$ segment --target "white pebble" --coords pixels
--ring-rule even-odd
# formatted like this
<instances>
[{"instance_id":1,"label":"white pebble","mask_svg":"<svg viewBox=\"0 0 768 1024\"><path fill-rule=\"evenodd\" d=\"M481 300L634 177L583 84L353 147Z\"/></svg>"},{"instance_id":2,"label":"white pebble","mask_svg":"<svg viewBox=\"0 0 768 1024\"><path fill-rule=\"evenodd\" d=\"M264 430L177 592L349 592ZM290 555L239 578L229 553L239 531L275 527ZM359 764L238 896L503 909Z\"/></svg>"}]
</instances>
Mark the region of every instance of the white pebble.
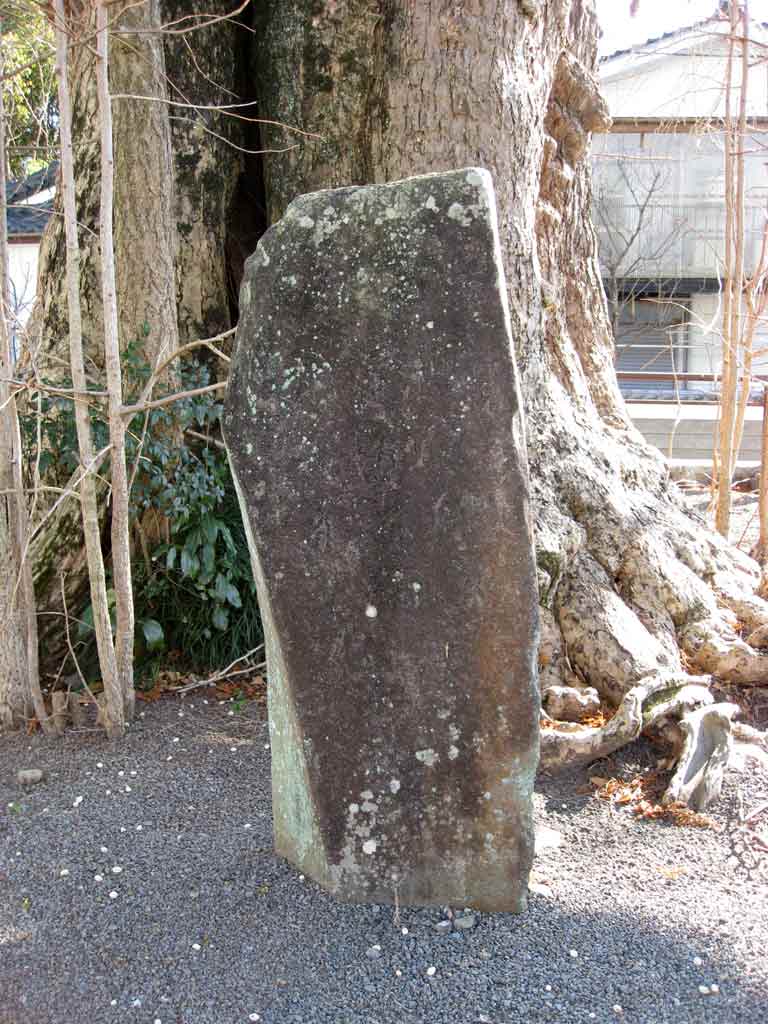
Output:
<instances>
[{"instance_id":1,"label":"white pebble","mask_svg":"<svg viewBox=\"0 0 768 1024\"><path fill-rule=\"evenodd\" d=\"M200 951L201 947L199 943L193 943L191 948L195 951Z\"/></svg>"},{"instance_id":2,"label":"white pebble","mask_svg":"<svg viewBox=\"0 0 768 1024\"><path fill-rule=\"evenodd\" d=\"M111 791L112 790L108 789L105 791L105 795L111 795Z\"/></svg>"},{"instance_id":3,"label":"white pebble","mask_svg":"<svg viewBox=\"0 0 768 1024\"><path fill-rule=\"evenodd\" d=\"M402 972L400 969L396 969L395 971L395 975L398 977L400 977L402 976Z\"/></svg>"},{"instance_id":4,"label":"white pebble","mask_svg":"<svg viewBox=\"0 0 768 1024\"><path fill-rule=\"evenodd\" d=\"M60 877L65 877L69 876L70 873L68 869L62 869L60 872Z\"/></svg>"},{"instance_id":5,"label":"white pebble","mask_svg":"<svg viewBox=\"0 0 768 1024\"><path fill-rule=\"evenodd\" d=\"M428 967L426 972L429 977L434 976L436 972L436 968L433 966L429 966L431 967Z\"/></svg>"},{"instance_id":6,"label":"white pebble","mask_svg":"<svg viewBox=\"0 0 768 1024\"><path fill-rule=\"evenodd\" d=\"M138 824L135 830L137 831L141 831L143 830L143 826L140 824Z\"/></svg>"},{"instance_id":7,"label":"white pebble","mask_svg":"<svg viewBox=\"0 0 768 1024\"><path fill-rule=\"evenodd\" d=\"M154 1024L162 1024L162 1022L160 1018L155 1018L154 1020Z\"/></svg>"},{"instance_id":8,"label":"white pebble","mask_svg":"<svg viewBox=\"0 0 768 1024\"><path fill-rule=\"evenodd\" d=\"M120 828L120 832L123 833L124 833L127 831L126 827L122 826Z\"/></svg>"},{"instance_id":9,"label":"white pebble","mask_svg":"<svg viewBox=\"0 0 768 1024\"><path fill-rule=\"evenodd\" d=\"M94 881L99 882L103 881L103 877L101 874L97 874L95 875L94 876Z\"/></svg>"},{"instance_id":10,"label":"white pebble","mask_svg":"<svg viewBox=\"0 0 768 1024\"><path fill-rule=\"evenodd\" d=\"M378 615L378 611L376 607L372 604L368 604L365 609L365 616L371 619L375 619Z\"/></svg>"},{"instance_id":11,"label":"white pebble","mask_svg":"<svg viewBox=\"0 0 768 1024\"><path fill-rule=\"evenodd\" d=\"M130 774L132 777L136 777L137 776L137 772L134 770L133 769L130 773Z\"/></svg>"},{"instance_id":12,"label":"white pebble","mask_svg":"<svg viewBox=\"0 0 768 1024\"><path fill-rule=\"evenodd\" d=\"M260 1020L261 1019L259 1014L257 1013L251 1013L249 1016L249 1021L256 1022Z\"/></svg>"},{"instance_id":13,"label":"white pebble","mask_svg":"<svg viewBox=\"0 0 768 1024\"><path fill-rule=\"evenodd\" d=\"M305 876L302 874L300 875L299 876L299 881L302 882L305 880Z\"/></svg>"},{"instance_id":14,"label":"white pebble","mask_svg":"<svg viewBox=\"0 0 768 1024\"><path fill-rule=\"evenodd\" d=\"M237 752L237 747L231 747L230 750L232 753Z\"/></svg>"},{"instance_id":15,"label":"white pebble","mask_svg":"<svg viewBox=\"0 0 768 1024\"><path fill-rule=\"evenodd\" d=\"M270 745L271 744L267 743L263 745L265 750L269 750L270 749Z\"/></svg>"},{"instance_id":16,"label":"white pebble","mask_svg":"<svg viewBox=\"0 0 768 1024\"><path fill-rule=\"evenodd\" d=\"M709 995L711 991L710 987L702 984L698 986L698 990L701 995Z\"/></svg>"},{"instance_id":17,"label":"white pebble","mask_svg":"<svg viewBox=\"0 0 768 1024\"><path fill-rule=\"evenodd\" d=\"M408 935L409 933L409 931L407 927L403 927L400 932L404 935Z\"/></svg>"},{"instance_id":18,"label":"white pebble","mask_svg":"<svg viewBox=\"0 0 768 1024\"><path fill-rule=\"evenodd\" d=\"M253 826L249 823L247 823L244 825L244 829L251 829L252 827Z\"/></svg>"},{"instance_id":19,"label":"white pebble","mask_svg":"<svg viewBox=\"0 0 768 1024\"><path fill-rule=\"evenodd\" d=\"M114 899L118 898L118 893L116 890L112 890L109 894L110 899Z\"/></svg>"},{"instance_id":20,"label":"white pebble","mask_svg":"<svg viewBox=\"0 0 768 1024\"><path fill-rule=\"evenodd\" d=\"M122 873L123 869L122 867L118 865L114 865L111 870L113 874L118 874Z\"/></svg>"},{"instance_id":21,"label":"white pebble","mask_svg":"<svg viewBox=\"0 0 768 1024\"><path fill-rule=\"evenodd\" d=\"M710 990L711 994L719 994L720 990L719 985L715 984L710 985Z\"/></svg>"},{"instance_id":22,"label":"white pebble","mask_svg":"<svg viewBox=\"0 0 768 1024\"><path fill-rule=\"evenodd\" d=\"M76 797L73 803L73 807L76 808L81 804L83 800L83 796L80 796Z\"/></svg>"},{"instance_id":23,"label":"white pebble","mask_svg":"<svg viewBox=\"0 0 768 1024\"><path fill-rule=\"evenodd\" d=\"M577 950L573 949L569 949L569 956L572 958L578 958L579 955Z\"/></svg>"},{"instance_id":24,"label":"white pebble","mask_svg":"<svg viewBox=\"0 0 768 1024\"><path fill-rule=\"evenodd\" d=\"M702 958L697 956L693 958L693 964L696 966L702 966L703 962Z\"/></svg>"},{"instance_id":25,"label":"white pebble","mask_svg":"<svg viewBox=\"0 0 768 1024\"><path fill-rule=\"evenodd\" d=\"M96 767L100 769L103 768L103 763L101 762L97 762L96 765Z\"/></svg>"},{"instance_id":26,"label":"white pebble","mask_svg":"<svg viewBox=\"0 0 768 1024\"><path fill-rule=\"evenodd\" d=\"M178 743L179 741L179 737L174 737L172 740L173 743Z\"/></svg>"},{"instance_id":27,"label":"white pebble","mask_svg":"<svg viewBox=\"0 0 768 1024\"><path fill-rule=\"evenodd\" d=\"M121 770L117 772L118 776L119 777L123 777L125 773L123 770Z\"/></svg>"},{"instance_id":28,"label":"white pebble","mask_svg":"<svg viewBox=\"0 0 768 1024\"><path fill-rule=\"evenodd\" d=\"M130 786L126 785L125 788L125 792L128 793L132 792L132 790Z\"/></svg>"},{"instance_id":29,"label":"white pebble","mask_svg":"<svg viewBox=\"0 0 768 1024\"><path fill-rule=\"evenodd\" d=\"M208 704L208 700L207 699L203 699L203 704L207 705Z\"/></svg>"},{"instance_id":30,"label":"white pebble","mask_svg":"<svg viewBox=\"0 0 768 1024\"><path fill-rule=\"evenodd\" d=\"M549 983L545 986L545 990L548 991L552 991L552 987Z\"/></svg>"},{"instance_id":31,"label":"white pebble","mask_svg":"<svg viewBox=\"0 0 768 1024\"><path fill-rule=\"evenodd\" d=\"M234 712L235 711L232 710L228 711L228 716L234 716Z\"/></svg>"},{"instance_id":32,"label":"white pebble","mask_svg":"<svg viewBox=\"0 0 768 1024\"><path fill-rule=\"evenodd\" d=\"M101 846L100 848L100 852L102 853L106 853L108 852L108 848L105 846Z\"/></svg>"},{"instance_id":33,"label":"white pebble","mask_svg":"<svg viewBox=\"0 0 768 1024\"><path fill-rule=\"evenodd\" d=\"M114 999L110 1001L110 1005L113 1006L117 1005L117 1001L118 1000Z\"/></svg>"},{"instance_id":34,"label":"white pebble","mask_svg":"<svg viewBox=\"0 0 768 1024\"><path fill-rule=\"evenodd\" d=\"M614 1013L618 1015L623 1014L623 1008L618 1004L614 1004L612 1008Z\"/></svg>"}]
</instances>

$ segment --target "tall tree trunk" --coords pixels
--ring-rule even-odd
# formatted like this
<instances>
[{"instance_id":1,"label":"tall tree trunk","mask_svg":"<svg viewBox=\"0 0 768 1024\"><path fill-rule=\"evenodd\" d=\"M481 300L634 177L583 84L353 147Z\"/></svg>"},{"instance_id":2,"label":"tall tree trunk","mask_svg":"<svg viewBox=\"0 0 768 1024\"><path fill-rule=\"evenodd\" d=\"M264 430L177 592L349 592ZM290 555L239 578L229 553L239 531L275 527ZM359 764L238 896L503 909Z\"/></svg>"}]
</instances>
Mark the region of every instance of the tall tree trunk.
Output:
<instances>
[{"instance_id":1,"label":"tall tree trunk","mask_svg":"<svg viewBox=\"0 0 768 1024\"><path fill-rule=\"evenodd\" d=\"M735 619L751 628L768 620L768 606L753 595L758 580L756 564L690 519L658 453L646 445L627 417L613 371L613 344L597 265L595 237L590 222L589 134L610 124L595 79L597 24L590 0L451 4L446 2L339 0L308 6L298 0L267 0L260 9L257 63L262 116L289 121L320 134L323 141L274 154L290 140L280 129L265 129L267 206L273 221L300 192L344 184L380 181L477 163L491 170L495 179L513 325L525 399L544 633L542 684L592 685L613 705L641 680L685 677L684 666L743 683L767 679L768 659L737 636Z\"/></svg>"},{"instance_id":2,"label":"tall tree trunk","mask_svg":"<svg viewBox=\"0 0 768 1024\"><path fill-rule=\"evenodd\" d=\"M70 34L67 30L64 0L55 0L58 94L59 102L61 138L61 194L66 242L66 273L70 363L75 400L75 417L81 477L79 487L83 540L87 558L87 575L92 606L94 628L105 697L102 715L108 735L112 737L122 736L125 726L125 711L121 684L111 627L104 558L101 545L97 492L92 468L96 458L88 407L85 397L88 390L85 369L80 288L80 252L75 203L75 183L71 107L67 76Z\"/></svg>"},{"instance_id":3,"label":"tall tree trunk","mask_svg":"<svg viewBox=\"0 0 768 1024\"><path fill-rule=\"evenodd\" d=\"M162 21L159 0L137 5L127 2L110 5L110 90L113 96L113 125L115 160L115 206L119 213L115 225L119 330L121 348L138 341L141 353L150 365L179 345L174 296L176 255L178 246L167 83L162 38L157 32ZM72 17L72 58L68 77L72 103L76 167L76 205L81 247L81 290L83 297L83 330L88 374L103 383L105 362L101 270L98 235L100 212L100 156L98 99L92 38L95 30L95 4L85 4L79 21ZM67 372L60 348L67 331L66 285L59 275L47 269L64 265L64 231L60 216L54 215L44 236L40 256L40 283L34 326L36 370L47 380L58 381ZM60 198L55 211L60 214Z\"/></svg>"},{"instance_id":4,"label":"tall tree trunk","mask_svg":"<svg viewBox=\"0 0 768 1024\"><path fill-rule=\"evenodd\" d=\"M175 262L179 244L163 37L158 32L162 17L158 0L139 5L111 5L110 88L112 95L115 162L115 235L119 346L123 350L133 343L143 361L153 366L178 347ZM104 320L98 235L100 216L100 179L99 115L94 54L90 42L95 26L95 7L86 4L80 22L72 21L72 58L68 78L72 99L76 165L76 207L79 230L83 336L86 372L92 388L103 388L106 378ZM41 645L48 671L55 671L66 652L61 631L62 598L61 577L65 582L64 592L70 613L83 606L88 590L80 520L71 505L64 505L34 540L33 552L38 600L46 612L41 621ZM60 271L65 262L63 218L53 216L41 245L40 292L34 318L34 345L30 361L36 373L49 382L59 383L68 376L66 345L68 322L65 280ZM174 388L178 378L173 366L161 376L160 386ZM102 528L108 509L100 499ZM99 484L101 500L108 491ZM129 646L124 637L120 648Z\"/></svg>"},{"instance_id":5,"label":"tall tree trunk","mask_svg":"<svg viewBox=\"0 0 768 1024\"><path fill-rule=\"evenodd\" d=\"M258 157L250 151L258 148L257 112L255 106L245 106L250 72L249 50L252 37L247 22L225 20L187 35L165 35L164 40L170 99L185 106L173 107L170 118L175 186L175 218L178 234L176 261L179 335L182 343L216 335L232 326L231 311L236 307L239 276L244 261L255 246L265 218L261 205ZM161 0L162 22L173 23L191 12L190 0ZM203 6L205 13L218 18L238 6L226 0L212 0ZM250 11L245 11L242 18L250 19ZM237 280L231 278L233 265Z\"/></svg>"},{"instance_id":6,"label":"tall tree trunk","mask_svg":"<svg viewBox=\"0 0 768 1024\"><path fill-rule=\"evenodd\" d=\"M299 192L479 164L494 174L513 326L525 397L543 620L542 684L593 685L615 705L638 683L647 694L662 680L685 678L684 666L740 682L765 679L768 659L737 636L736 621L752 627L768 622L768 606L754 596L757 566L688 516L660 455L646 445L629 421L614 380L612 343L590 224L589 135L609 123L594 79L597 27L590 0L471 0L461 5L442 0L265 0L255 7L254 35L225 21L188 36L191 45L208 33L195 58L216 57L199 74L180 39L165 40L168 79L178 75L198 103L208 95L217 103L223 87L239 93L233 102L259 101L258 116L318 134L310 140L269 124L262 125L263 168L241 149L254 148L252 136L209 160L210 129L236 142L236 127L214 111L195 111L193 131L172 120L177 203L182 254L177 261L193 284L178 287L183 336L197 323L223 324L225 274L212 275L209 260L222 261L228 227L258 204L262 169L268 218L272 222ZM84 215L91 210L89 172L84 172L81 194ZM173 17L196 12L189 0L173 0ZM223 79L225 46L231 46L235 77ZM126 157L145 140L127 136L119 140ZM243 38L252 43L250 80ZM145 258L120 251L119 259Z\"/></svg>"}]
</instances>

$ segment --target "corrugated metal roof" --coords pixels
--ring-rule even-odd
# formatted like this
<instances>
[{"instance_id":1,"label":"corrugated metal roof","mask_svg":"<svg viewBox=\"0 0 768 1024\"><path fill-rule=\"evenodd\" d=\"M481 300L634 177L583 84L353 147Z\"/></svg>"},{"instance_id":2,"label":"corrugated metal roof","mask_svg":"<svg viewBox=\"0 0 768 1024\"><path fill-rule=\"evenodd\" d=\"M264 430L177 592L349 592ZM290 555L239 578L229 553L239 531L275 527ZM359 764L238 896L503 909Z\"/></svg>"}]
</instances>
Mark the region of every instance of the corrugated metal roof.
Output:
<instances>
[{"instance_id":1,"label":"corrugated metal roof","mask_svg":"<svg viewBox=\"0 0 768 1024\"><path fill-rule=\"evenodd\" d=\"M9 239L25 236L40 237L52 213L52 201L35 204L29 202L34 196L55 186L59 163L54 162L47 167L25 178L6 183L7 223Z\"/></svg>"},{"instance_id":2,"label":"corrugated metal roof","mask_svg":"<svg viewBox=\"0 0 768 1024\"><path fill-rule=\"evenodd\" d=\"M717 12L711 16L692 23L684 27L667 32L655 37L651 37L642 42L629 47L617 50L600 58L599 62L600 66L617 58L641 51L645 48L654 46L659 43L682 37L691 32L700 30L704 26L717 23L727 27L727 20L723 14ZM768 22L752 22L763 29L768 29Z\"/></svg>"}]
</instances>

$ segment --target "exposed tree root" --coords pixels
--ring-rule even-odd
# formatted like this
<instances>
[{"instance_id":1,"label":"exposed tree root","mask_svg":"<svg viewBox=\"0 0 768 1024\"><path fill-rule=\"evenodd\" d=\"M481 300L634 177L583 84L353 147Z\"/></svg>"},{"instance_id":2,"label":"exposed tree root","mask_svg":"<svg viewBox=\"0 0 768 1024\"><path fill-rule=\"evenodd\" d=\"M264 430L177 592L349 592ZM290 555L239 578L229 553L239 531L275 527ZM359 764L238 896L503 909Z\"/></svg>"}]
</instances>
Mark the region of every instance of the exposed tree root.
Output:
<instances>
[{"instance_id":1,"label":"exposed tree root","mask_svg":"<svg viewBox=\"0 0 768 1024\"><path fill-rule=\"evenodd\" d=\"M684 509L678 493L663 480L663 471L646 453L633 478L638 490L627 486L627 452L622 465L577 460L584 477L558 480L556 486L563 498L560 510L551 507L543 517L546 528L536 537L545 549L538 555L543 599L540 674L545 714L542 731L542 766L549 768L585 763L607 756L645 732L670 740L679 764L668 799L701 808L716 800L731 747L731 718L738 710L734 705L715 705L709 686L712 676L734 684L768 683L768 601L755 594L761 576L757 564L700 525ZM597 728L573 723L592 686L615 715ZM561 509L571 512L568 524Z\"/></svg>"},{"instance_id":2,"label":"exposed tree root","mask_svg":"<svg viewBox=\"0 0 768 1024\"><path fill-rule=\"evenodd\" d=\"M684 715L681 720L680 726L685 736L685 744L675 773L664 796L664 803L682 803L696 810L704 810L719 798L725 770L728 764L732 745L731 719L738 710L737 705L722 703L698 708Z\"/></svg>"}]
</instances>

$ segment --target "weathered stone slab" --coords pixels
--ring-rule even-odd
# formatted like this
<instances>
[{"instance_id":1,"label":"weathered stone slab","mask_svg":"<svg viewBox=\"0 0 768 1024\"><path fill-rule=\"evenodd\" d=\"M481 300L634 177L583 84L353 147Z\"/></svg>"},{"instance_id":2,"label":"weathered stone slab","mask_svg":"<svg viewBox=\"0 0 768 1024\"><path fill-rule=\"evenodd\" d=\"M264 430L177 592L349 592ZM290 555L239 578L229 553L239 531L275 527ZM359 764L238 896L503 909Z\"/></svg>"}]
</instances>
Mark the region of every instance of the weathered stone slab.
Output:
<instances>
[{"instance_id":1,"label":"weathered stone slab","mask_svg":"<svg viewBox=\"0 0 768 1024\"><path fill-rule=\"evenodd\" d=\"M538 622L522 423L491 180L487 172L470 169L370 187L341 189L299 197L263 239L247 264L241 295L241 317L225 414L225 434L250 539L267 642L276 851L344 900L457 905L489 910L522 910L533 851L531 792L538 753L538 700L534 667Z\"/></svg>"}]
</instances>

